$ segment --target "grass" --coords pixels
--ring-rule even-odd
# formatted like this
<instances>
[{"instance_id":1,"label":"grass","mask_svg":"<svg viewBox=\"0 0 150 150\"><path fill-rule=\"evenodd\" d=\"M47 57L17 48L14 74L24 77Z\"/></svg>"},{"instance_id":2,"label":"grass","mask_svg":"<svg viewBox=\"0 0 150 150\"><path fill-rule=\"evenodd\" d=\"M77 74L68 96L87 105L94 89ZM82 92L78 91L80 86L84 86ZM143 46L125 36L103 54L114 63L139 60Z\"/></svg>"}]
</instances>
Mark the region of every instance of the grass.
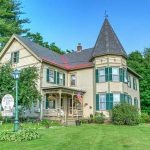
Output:
<instances>
[{"instance_id":1,"label":"grass","mask_svg":"<svg viewBox=\"0 0 150 150\"><path fill-rule=\"evenodd\" d=\"M49 129L39 129L40 135L41 133L41 138L39 139L27 142L16 143L10 142L0 142L0 150L7 150L5 149L14 150L67 150L149 150L150 148L150 126L146 125L132 126L124 126L104 125L82 125L78 127L73 126L71 127L64 127ZM5 125L4 124L3 129L9 129L13 126L9 124L10 125ZM30 124L26 124L28 125L23 126L27 128L32 125ZM33 126L38 127L38 124ZM0 130L2 130L2 127L0 127Z\"/></svg>"}]
</instances>

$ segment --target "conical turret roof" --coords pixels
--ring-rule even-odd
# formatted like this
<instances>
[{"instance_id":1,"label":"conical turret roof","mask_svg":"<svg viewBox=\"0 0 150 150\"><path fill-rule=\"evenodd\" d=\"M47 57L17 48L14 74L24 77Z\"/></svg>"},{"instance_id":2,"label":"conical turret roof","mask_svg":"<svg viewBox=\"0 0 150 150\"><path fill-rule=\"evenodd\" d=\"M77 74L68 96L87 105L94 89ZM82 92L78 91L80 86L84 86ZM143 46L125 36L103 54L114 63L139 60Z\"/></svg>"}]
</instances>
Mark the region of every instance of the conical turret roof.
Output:
<instances>
[{"instance_id":1,"label":"conical turret roof","mask_svg":"<svg viewBox=\"0 0 150 150\"><path fill-rule=\"evenodd\" d=\"M100 32L95 45L93 51L93 57L99 56L101 55L105 55L110 54L125 56L123 57L127 58L127 55L123 47L114 31L109 22L107 18L105 18L105 19Z\"/></svg>"}]
</instances>

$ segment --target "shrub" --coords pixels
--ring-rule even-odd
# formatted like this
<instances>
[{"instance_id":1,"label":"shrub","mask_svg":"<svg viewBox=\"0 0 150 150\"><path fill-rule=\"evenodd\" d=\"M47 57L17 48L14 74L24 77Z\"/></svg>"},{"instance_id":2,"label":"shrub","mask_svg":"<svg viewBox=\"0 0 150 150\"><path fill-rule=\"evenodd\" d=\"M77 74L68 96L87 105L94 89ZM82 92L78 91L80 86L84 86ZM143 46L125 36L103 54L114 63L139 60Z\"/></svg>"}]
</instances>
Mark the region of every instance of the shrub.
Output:
<instances>
[{"instance_id":1,"label":"shrub","mask_svg":"<svg viewBox=\"0 0 150 150\"><path fill-rule=\"evenodd\" d=\"M94 122L98 124L100 124L104 123L105 117L106 116L102 113L96 113L94 117Z\"/></svg>"},{"instance_id":2,"label":"shrub","mask_svg":"<svg viewBox=\"0 0 150 150\"><path fill-rule=\"evenodd\" d=\"M113 106L112 113L112 120L114 124L121 125L134 125L139 124L139 114L137 108L133 106L126 103L122 104L120 104L115 106L114 108Z\"/></svg>"},{"instance_id":3,"label":"shrub","mask_svg":"<svg viewBox=\"0 0 150 150\"><path fill-rule=\"evenodd\" d=\"M141 123L148 123L149 121L149 117L148 113L141 113L140 120Z\"/></svg>"},{"instance_id":4,"label":"shrub","mask_svg":"<svg viewBox=\"0 0 150 150\"><path fill-rule=\"evenodd\" d=\"M41 121L41 123L44 127L49 128L51 124L51 122L49 120L45 119Z\"/></svg>"},{"instance_id":5,"label":"shrub","mask_svg":"<svg viewBox=\"0 0 150 150\"><path fill-rule=\"evenodd\" d=\"M47 128L49 128L51 126L62 126L62 124L60 122L56 121L52 121L45 119L41 121L41 125L42 125Z\"/></svg>"},{"instance_id":6,"label":"shrub","mask_svg":"<svg viewBox=\"0 0 150 150\"><path fill-rule=\"evenodd\" d=\"M81 124L87 124L88 123L88 119L81 119L80 122L81 120Z\"/></svg>"},{"instance_id":7,"label":"shrub","mask_svg":"<svg viewBox=\"0 0 150 150\"><path fill-rule=\"evenodd\" d=\"M38 134L37 130L29 129L22 129L24 130L20 130L16 132L8 131L6 131L0 132L0 141L5 141L9 142L11 141L15 142L28 141L32 140L37 139L40 137L39 132Z\"/></svg>"},{"instance_id":8,"label":"shrub","mask_svg":"<svg viewBox=\"0 0 150 150\"><path fill-rule=\"evenodd\" d=\"M0 113L0 121L3 121L3 118L1 112Z\"/></svg>"}]
</instances>

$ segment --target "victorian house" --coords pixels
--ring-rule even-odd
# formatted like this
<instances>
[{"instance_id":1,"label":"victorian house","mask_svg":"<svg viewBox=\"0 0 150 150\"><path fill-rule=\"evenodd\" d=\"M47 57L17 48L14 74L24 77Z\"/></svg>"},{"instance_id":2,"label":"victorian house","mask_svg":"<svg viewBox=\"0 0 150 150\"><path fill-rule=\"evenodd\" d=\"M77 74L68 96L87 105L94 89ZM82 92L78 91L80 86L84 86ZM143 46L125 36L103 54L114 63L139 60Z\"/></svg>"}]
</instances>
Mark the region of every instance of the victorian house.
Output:
<instances>
[{"instance_id":1,"label":"victorian house","mask_svg":"<svg viewBox=\"0 0 150 150\"><path fill-rule=\"evenodd\" d=\"M82 49L81 43L78 45L76 51L68 54L61 55L49 49L43 47L33 42L26 38L22 37L18 35L13 35L8 42L4 48L0 55L0 63L4 64L11 61L12 65L14 69L16 68L20 69L31 66L36 66L39 71L39 79L37 82L37 88L41 93L42 97L42 101L37 104L34 104L32 111L32 114L38 115L42 118L43 117L58 117L62 116L69 117L74 117L79 116L84 117L88 117L96 112L103 112L107 118L109 116L109 112L116 104L126 102L132 105L134 105L140 110L140 104L139 81L140 76L137 73L127 66L127 55L124 49L110 24L106 17L101 29L94 47L86 49Z\"/></svg>"}]
</instances>

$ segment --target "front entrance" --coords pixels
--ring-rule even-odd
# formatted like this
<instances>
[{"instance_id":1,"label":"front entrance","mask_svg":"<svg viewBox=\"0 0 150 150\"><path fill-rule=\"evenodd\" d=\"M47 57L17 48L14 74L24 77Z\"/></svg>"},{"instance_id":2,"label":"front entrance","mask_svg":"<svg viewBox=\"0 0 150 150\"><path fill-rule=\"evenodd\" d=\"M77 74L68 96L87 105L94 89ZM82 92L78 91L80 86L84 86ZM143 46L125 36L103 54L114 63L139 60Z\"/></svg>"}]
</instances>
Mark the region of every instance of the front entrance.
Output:
<instances>
[{"instance_id":1,"label":"front entrance","mask_svg":"<svg viewBox=\"0 0 150 150\"><path fill-rule=\"evenodd\" d=\"M56 89L52 90L46 89L48 90L44 90L45 94L43 111L43 115L46 117L71 117L82 116L83 114L83 107L79 102L76 95L80 93L76 91L72 91L72 89L67 90L65 89L57 89L58 87ZM79 92L83 95L85 93L83 92Z\"/></svg>"}]
</instances>

